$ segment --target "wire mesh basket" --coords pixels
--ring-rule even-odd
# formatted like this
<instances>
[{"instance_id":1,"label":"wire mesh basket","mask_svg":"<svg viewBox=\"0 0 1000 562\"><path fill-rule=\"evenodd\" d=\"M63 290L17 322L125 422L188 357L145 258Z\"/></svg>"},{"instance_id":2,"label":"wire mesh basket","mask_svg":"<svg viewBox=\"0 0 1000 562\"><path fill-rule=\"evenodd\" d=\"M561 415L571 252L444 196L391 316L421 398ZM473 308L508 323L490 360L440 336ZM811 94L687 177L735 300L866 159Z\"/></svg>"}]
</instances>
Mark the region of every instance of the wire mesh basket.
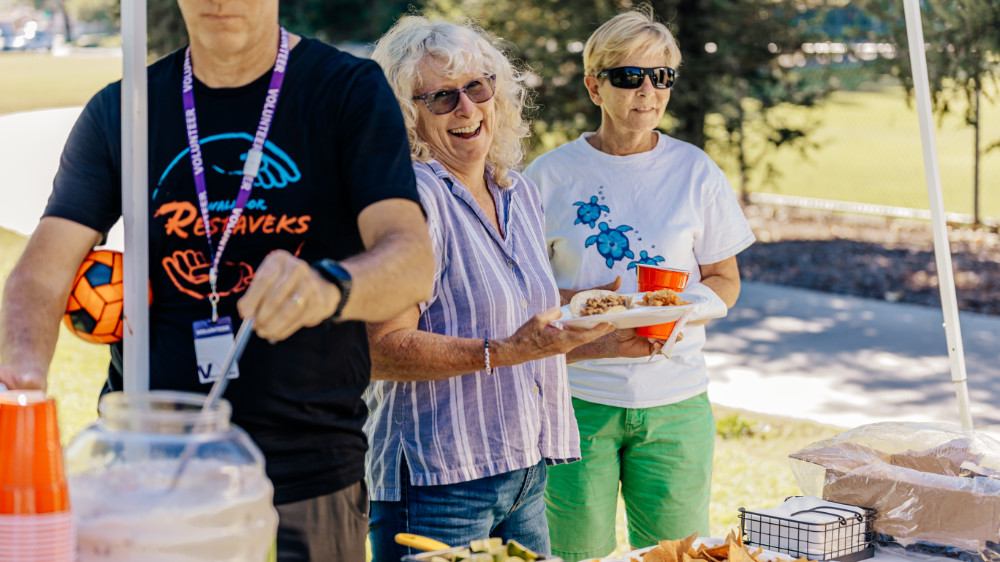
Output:
<instances>
[{"instance_id":1,"label":"wire mesh basket","mask_svg":"<svg viewBox=\"0 0 1000 562\"><path fill-rule=\"evenodd\" d=\"M799 558L805 557L812 560L837 560L841 562L851 562L871 558L874 554L873 542L875 538L873 523L877 513L875 509L823 501L823 505L792 512L789 517L781 517L766 513L751 511L739 507L742 538L745 543Z\"/></svg>"}]
</instances>

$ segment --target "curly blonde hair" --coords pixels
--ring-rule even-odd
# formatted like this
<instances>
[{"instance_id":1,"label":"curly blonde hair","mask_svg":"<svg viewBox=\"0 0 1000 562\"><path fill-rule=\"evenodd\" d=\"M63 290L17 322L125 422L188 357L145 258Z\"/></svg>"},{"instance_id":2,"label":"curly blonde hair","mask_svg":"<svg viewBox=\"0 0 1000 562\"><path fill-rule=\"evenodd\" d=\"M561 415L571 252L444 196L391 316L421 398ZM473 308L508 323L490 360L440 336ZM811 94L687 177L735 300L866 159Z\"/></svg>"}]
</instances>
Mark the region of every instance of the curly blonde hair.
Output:
<instances>
[{"instance_id":1,"label":"curly blonde hair","mask_svg":"<svg viewBox=\"0 0 1000 562\"><path fill-rule=\"evenodd\" d=\"M433 158L431 146L416 134L418 107L413 97L421 86L420 65L428 59L451 78L471 71L496 74L496 91L494 97L497 113L492 142L487 155L487 165L496 183L502 187L509 187L512 183L508 176L509 171L520 167L525 155L525 148L520 140L530 135L529 121L522 115L528 101L528 91L524 84L527 75L511 63L501 48L499 41L469 19L455 24L438 18L432 19L422 15L408 15L403 17L384 35L377 41L372 57L382 68L401 108L408 134L412 159L425 162Z\"/></svg>"},{"instance_id":2,"label":"curly blonde hair","mask_svg":"<svg viewBox=\"0 0 1000 562\"><path fill-rule=\"evenodd\" d=\"M584 47L583 55L584 69L587 75L595 76L602 71L616 66L633 53L662 53L666 55L669 66L676 70L681 64L682 58L676 39L666 26L656 20L652 7L647 3L639 8L621 13L601 25L588 39Z\"/></svg>"}]
</instances>

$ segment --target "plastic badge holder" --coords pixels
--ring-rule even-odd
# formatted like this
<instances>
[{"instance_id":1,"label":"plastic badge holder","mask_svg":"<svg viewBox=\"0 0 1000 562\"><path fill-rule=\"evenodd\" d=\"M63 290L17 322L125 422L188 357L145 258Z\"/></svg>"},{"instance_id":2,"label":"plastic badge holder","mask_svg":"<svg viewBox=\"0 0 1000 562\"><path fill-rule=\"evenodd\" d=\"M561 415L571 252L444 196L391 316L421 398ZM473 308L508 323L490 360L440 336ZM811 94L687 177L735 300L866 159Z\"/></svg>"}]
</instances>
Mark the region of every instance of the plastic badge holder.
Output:
<instances>
[{"instance_id":1,"label":"plastic badge holder","mask_svg":"<svg viewBox=\"0 0 1000 562\"><path fill-rule=\"evenodd\" d=\"M795 558L807 558L811 560L837 560L843 562L853 562L873 557L875 534L872 526L877 513L875 509L819 500L823 504L807 509L791 512L789 517L781 517L769 513L750 511L739 507L742 537L746 544L788 554ZM801 498L796 496L786 499L786 503Z\"/></svg>"}]
</instances>

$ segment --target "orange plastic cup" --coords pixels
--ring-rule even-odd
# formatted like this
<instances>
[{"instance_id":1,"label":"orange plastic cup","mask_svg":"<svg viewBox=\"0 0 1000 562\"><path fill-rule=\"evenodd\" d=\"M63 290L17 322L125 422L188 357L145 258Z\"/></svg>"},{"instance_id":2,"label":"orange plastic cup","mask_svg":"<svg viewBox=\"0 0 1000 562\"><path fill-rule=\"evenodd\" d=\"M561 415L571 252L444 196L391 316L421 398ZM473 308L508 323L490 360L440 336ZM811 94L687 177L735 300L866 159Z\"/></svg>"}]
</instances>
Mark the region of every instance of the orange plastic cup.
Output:
<instances>
[{"instance_id":1,"label":"orange plastic cup","mask_svg":"<svg viewBox=\"0 0 1000 562\"><path fill-rule=\"evenodd\" d=\"M63 466L62 451L59 438L55 402L40 391L9 391L0 393L0 515L29 515L68 512L70 508L68 488Z\"/></svg>"},{"instance_id":2,"label":"orange plastic cup","mask_svg":"<svg viewBox=\"0 0 1000 562\"><path fill-rule=\"evenodd\" d=\"M686 286L690 275L687 271L641 264L637 264L637 274L638 290L642 292L668 289L678 292L682 292ZM647 337L666 340L670 337L676 322L636 328L636 334L641 337Z\"/></svg>"}]
</instances>

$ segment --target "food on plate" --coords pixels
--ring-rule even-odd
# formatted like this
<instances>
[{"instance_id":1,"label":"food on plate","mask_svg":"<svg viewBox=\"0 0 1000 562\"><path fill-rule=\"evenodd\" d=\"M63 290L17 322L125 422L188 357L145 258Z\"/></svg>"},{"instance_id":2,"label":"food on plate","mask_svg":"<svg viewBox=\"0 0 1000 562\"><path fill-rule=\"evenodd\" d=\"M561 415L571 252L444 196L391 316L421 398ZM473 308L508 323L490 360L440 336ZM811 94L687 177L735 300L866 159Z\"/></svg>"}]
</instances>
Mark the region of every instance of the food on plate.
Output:
<instances>
[{"instance_id":1,"label":"food on plate","mask_svg":"<svg viewBox=\"0 0 1000 562\"><path fill-rule=\"evenodd\" d=\"M751 551L742 541L737 531L731 531L722 544L715 545L709 544L701 544L696 550L693 545L697 537L697 532L684 539L660 541L658 545L643 554L641 558L642 562L691 562L699 560L709 562L763 562L761 546ZM804 557L791 562L813 562Z\"/></svg>"},{"instance_id":2,"label":"food on plate","mask_svg":"<svg viewBox=\"0 0 1000 562\"><path fill-rule=\"evenodd\" d=\"M623 312L631 307L632 301L630 296L622 295L612 291L595 289L578 292L570 301L570 312L576 317Z\"/></svg>"},{"instance_id":3,"label":"food on plate","mask_svg":"<svg viewBox=\"0 0 1000 562\"><path fill-rule=\"evenodd\" d=\"M645 306L677 306L691 304L684 300L674 291L670 289L661 289L654 291L647 291L644 295L642 304Z\"/></svg>"}]
</instances>

